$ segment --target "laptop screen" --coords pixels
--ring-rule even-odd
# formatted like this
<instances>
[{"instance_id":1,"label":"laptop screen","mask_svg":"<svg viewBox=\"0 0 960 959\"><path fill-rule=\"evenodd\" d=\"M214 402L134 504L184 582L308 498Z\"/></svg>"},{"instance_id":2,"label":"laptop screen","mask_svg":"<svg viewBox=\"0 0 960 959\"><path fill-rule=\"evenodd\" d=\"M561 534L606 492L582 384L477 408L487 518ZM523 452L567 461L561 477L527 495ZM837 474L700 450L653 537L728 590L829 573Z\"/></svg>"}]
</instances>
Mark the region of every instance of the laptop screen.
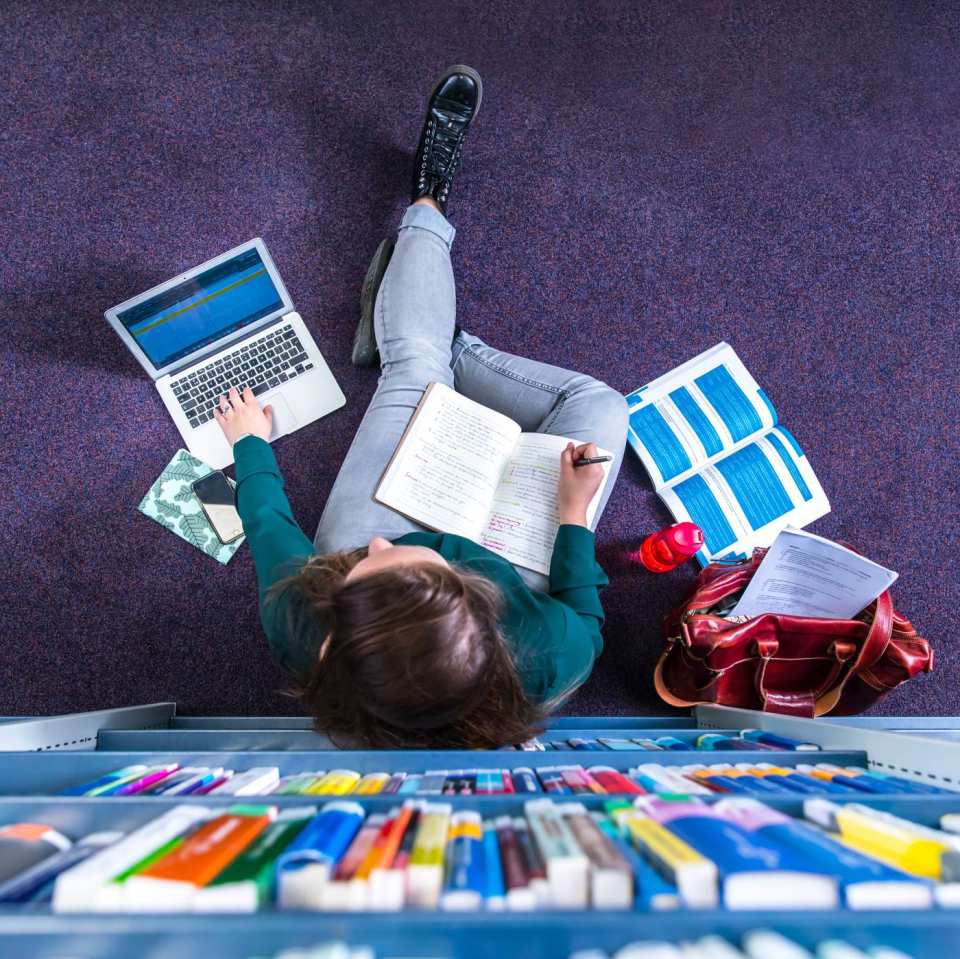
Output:
<instances>
[{"instance_id":1,"label":"laptop screen","mask_svg":"<svg viewBox=\"0 0 960 959\"><path fill-rule=\"evenodd\" d=\"M247 325L280 309L284 302L256 248L247 250L153 297L117 314L119 320L149 360L159 369Z\"/></svg>"}]
</instances>

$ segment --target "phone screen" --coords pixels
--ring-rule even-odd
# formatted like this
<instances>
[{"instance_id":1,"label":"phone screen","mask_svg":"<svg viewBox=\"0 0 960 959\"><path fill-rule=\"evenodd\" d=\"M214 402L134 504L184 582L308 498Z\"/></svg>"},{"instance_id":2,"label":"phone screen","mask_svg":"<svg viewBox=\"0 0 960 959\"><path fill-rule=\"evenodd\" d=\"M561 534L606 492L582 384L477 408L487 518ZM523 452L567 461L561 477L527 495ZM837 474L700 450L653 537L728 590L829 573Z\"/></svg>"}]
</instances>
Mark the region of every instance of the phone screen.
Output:
<instances>
[{"instance_id":1,"label":"phone screen","mask_svg":"<svg viewBox=\"0 0 960 959\"><path fill-rule=\"evenodd\" d=\"M238 538L243 532L240 518L235 506L234 487L225 475L218 470L193 483L193 490L200 502L208 519L222 542L228 543Z\"/></svg>"}]
</instances>

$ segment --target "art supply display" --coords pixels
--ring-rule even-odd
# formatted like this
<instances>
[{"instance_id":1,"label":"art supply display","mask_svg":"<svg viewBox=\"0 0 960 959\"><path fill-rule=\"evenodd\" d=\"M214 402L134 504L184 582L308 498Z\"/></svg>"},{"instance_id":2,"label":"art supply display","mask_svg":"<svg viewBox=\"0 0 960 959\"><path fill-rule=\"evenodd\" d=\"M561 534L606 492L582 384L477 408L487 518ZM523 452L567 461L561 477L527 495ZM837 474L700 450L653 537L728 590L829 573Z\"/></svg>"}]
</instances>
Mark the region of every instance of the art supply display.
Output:
<instances>
[{"instance_id":1,"label":"art supply display","mask_svg":"<svg viewBox=\"0 0 960 959\"><path fill-rule=\"evenodd\" d=\"M724 796L665 793L622 794L587 806L596 793L519 794L512 814L486 814L479 795L475 806L411 797L373 810L352 799L338 798L319 805L177 804L127 833L109 832L71 839L36 823L0 827L5 878L0 887L0 902L51 902L55 912L250 912L271 908L328 911L427 909L466 911L730 909L960 909L960 835L860 802L856 792L840 801L787 790L802 818L729 786L744 781L763 783L774 777L733 769L696 768L709 782L722 781ZM960 813L960 798L956 811L943 813L943 825L953 826ZM609 769L594 767L592 778L602 781Z\"/></svg>"},{"instance_id":2,"label":"art supply display","mask_svg":"<svg viewBox=\"0 0 960 959\"><path fill-rule=\"evenodd\" d=\"M795 761L818 751L815 744L796 741L778 743L707 733L698 737L695 755L709 761L717 752L742 753L752 749L778 761L645 763L634 766L567 764L495 769L428 770L422 773L366 774L344 769L280 775L277 767L259 767L245 771L184 767L187 778L160 792L144 791L135 793L136 797L163 796L352 796L396 795L399 799L451 796L481 797L544 793L551 796L626 795L681 796L723 794L753 796L757 798L820 795L852 798L865 795L956 795L956 790L860 767ZM154 772L132 774L126 769L83 785L101 795L107 781L114 784L128 776L154 776ZM690 744L676 737L664 736L657 739L660 752L683 753ZM159 780L151 787L158 790L166 780ZM231 783L236 783L233 791L221 791ZM617 750L605 750L612 760ZM70 787L71 795L77 795L79 787Z\"/></svg>"},{"instance_id":3,"label":"art supply display","mask_svg":"<svg viewBox=\"0 0 960 959\"><path fill-rule=\"evenodd\" d=\"M799 529L830 512L830 504L813 470L794 436L782 425L772 404L730 345L723 342L626 396L629 412L628 441L641 460L657 492L678 523L691 522L702 530L705 542L695 557L704 566L714 559L749 556L756 547L767 547L787 524Z\"/></svg>"}]
</instances>

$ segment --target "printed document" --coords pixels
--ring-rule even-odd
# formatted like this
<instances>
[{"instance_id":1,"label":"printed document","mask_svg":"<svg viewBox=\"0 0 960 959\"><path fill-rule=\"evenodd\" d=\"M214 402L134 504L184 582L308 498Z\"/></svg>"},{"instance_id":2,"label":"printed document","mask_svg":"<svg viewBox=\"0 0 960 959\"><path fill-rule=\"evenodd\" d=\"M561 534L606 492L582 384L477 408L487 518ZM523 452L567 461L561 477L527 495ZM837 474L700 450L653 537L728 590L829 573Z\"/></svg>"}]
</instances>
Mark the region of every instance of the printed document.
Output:
<instances>
[{"instance_id":1,"label":"printed document","mask_svg":"<svg viewBox=\"0 0 960 959\"><path fill-rule=\"evenodd\" d=\"M728 615L753 617L767 612L830 619L851 619L868 606L896 581L898 574L830 540L800 530L786 529L779 534L764 557L736 606Z\"/></svg>"},{"instance_id":2,"label":"printed document","mask_svg":"<svg viewBox=\"0 0 960 959\"><path fill-rule=\"evenodd\" d=\"M800 445L780 422L772 404L729 344L721 343L627 396L630 413L628 440L648 471L655 489L678 522L692 521L702 529L706 543L696 557L702 566L716 559L741 559L750 556L755 548L768 546L785 526L804 527L830 511L830 504Z\"/></svg>"}]
</instances>

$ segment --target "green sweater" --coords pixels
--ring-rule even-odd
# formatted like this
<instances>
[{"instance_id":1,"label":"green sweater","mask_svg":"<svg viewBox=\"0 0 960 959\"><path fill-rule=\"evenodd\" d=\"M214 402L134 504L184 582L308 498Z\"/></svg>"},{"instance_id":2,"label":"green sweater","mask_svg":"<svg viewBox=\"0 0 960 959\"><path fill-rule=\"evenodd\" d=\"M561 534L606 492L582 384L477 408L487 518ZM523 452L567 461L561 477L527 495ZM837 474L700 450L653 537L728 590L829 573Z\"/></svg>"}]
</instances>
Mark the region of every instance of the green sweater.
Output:
<instances>
[{"instance_id":1,"label":"green sweater","mask_svg":"<svg viewBox=\"0 0 960 959\"><path fill-rule=\"evenodd\" d=\"M526 693L541 703L584 682L602 648L601 627L604 615L597 591L609 581L595 559L594 534L582 526L560 526L552 554L548 595L528 588L511 563L465 538L443 533L417 532L401 536L395 543L432 547L451 563L485 576L499 587L505 599L500 625L512 653ZM284 491L284 483L270 444L256 437L245 437L235 445L238 509L254 560L258 582L261 619L273 654L282 666L299 678L305 676L318 653L285 633L284 595L265 600L273 583L298 571L315 552L314 545L298 526Z\"/></svg>"}]
</instances>

